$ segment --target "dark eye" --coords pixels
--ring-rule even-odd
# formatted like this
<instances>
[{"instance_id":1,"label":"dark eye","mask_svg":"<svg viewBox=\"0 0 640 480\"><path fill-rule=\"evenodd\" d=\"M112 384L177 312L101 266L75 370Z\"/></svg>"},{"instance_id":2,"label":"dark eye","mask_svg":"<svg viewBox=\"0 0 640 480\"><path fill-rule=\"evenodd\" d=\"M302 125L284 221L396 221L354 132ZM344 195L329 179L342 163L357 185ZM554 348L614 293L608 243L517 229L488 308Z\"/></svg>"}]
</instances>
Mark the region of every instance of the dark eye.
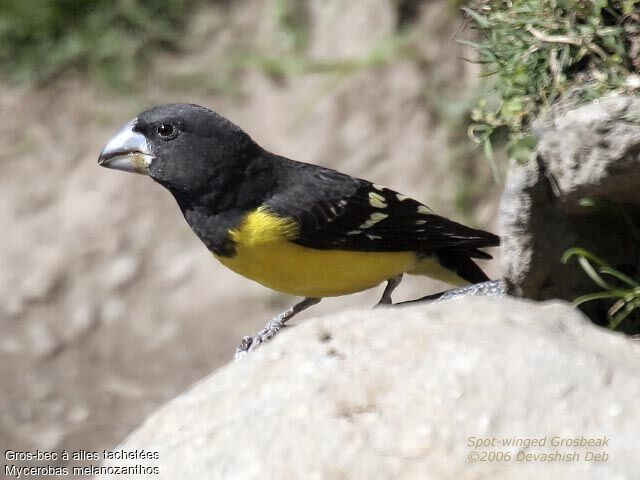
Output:
<instances>
[{"instance_id":1,"label":"dark eye","mask_svg":"<svg viewBox=\"0 0 640 480\"><path fill-rule=\"evenodd\" d=\"M167 123L162 123L157 127L157 131L158 135L164 138L168 138L174 136L175 132L176 132L176 128L173 124Z\"/></svg>"}]
</instances>

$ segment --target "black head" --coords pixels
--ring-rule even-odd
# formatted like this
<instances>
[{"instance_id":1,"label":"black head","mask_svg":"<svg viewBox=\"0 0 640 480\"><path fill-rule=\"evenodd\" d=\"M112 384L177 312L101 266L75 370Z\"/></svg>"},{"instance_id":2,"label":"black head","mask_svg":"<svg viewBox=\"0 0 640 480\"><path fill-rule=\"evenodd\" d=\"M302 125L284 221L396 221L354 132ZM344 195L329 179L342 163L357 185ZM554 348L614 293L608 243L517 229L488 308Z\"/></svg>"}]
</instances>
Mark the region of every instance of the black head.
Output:
<instances>
[{"instance_id":1,"label":"black head","mask_svg":"<svg viewBox=\"0 0 640 480\"><path fill-rule=\"evenodd\" d=\"M260 149L245 132L228 120L207 108L190 104L169 104L147 110L121 128L107 144L99 157L99 164L106 167L145 174L166 187L176 195L198 196L205 190L221 188L244 170L244 166L259 154Z\"/></svg>"}]
</instances>

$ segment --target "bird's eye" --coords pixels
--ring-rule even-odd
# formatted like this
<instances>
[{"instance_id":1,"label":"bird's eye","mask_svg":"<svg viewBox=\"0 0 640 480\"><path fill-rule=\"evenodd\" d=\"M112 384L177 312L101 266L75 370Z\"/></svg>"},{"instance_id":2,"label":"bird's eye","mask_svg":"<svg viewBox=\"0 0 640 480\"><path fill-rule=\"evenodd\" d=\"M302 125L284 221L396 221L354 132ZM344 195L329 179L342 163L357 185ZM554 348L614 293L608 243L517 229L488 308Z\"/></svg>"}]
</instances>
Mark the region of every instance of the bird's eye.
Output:
<instances>
[{"instance_id":1,"label":"bird's eye","mask_svg":"<svg viewBox=\"0 0 640 480\"><path fill-rule=\"evenodd\" d=\"M168 138L173 136L175 134L176 128L173 124L167 123L162 123L157 127L157 131L158 135L164 138Z\"/></svg>"}]
</instances>

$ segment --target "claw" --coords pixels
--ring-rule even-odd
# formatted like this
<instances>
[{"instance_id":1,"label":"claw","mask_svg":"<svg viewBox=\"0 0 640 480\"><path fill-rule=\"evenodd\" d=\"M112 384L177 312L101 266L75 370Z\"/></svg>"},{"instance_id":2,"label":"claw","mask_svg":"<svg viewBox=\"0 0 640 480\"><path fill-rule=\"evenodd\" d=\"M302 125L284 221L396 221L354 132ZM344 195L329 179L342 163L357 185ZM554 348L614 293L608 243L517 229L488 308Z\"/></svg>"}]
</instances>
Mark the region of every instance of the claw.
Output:
<instances>
[{"instance_id":1,"label":"claw","mask_svg":"<svg viewBox=\"0 0 640 480\"><path fill-rule=\"evenodd\" d=\"M264 328L253 337L245 336L236 349L235 354L235 360L241 360L250 352L256 349L262 344L274 337L282 328L286 326L286 322L298 313L321 301L319 298L305 298L305 299L287 310L281 313L268 322Z\"/></svg>"}]
</instances>

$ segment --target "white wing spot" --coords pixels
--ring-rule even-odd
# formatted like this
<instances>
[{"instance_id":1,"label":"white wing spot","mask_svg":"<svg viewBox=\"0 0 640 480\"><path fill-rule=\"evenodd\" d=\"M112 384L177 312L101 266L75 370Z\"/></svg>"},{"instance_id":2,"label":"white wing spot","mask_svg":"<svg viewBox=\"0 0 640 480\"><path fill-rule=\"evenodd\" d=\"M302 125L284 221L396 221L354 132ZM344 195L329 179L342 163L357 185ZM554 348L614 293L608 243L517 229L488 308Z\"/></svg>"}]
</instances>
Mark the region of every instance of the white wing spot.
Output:
<instances>
[{"instance_id":1,"label":"white wing spot","mask_svg":"<svg viewBox=\"0 0 640 480\"><path fill-rule=\"evenodd\" d=\"M420 225L425 224L428 222L425 220L417 220L415 223L416 225Z\"/></svg>"},{"instance_id":2,"label":"white wing spot","mask_svg":"<svg viewBox=\"0 0 640 480\"><path fill-rule=\"evenodd\" d=\"M343 200L345 199L338 201L338 205L342 207L347 205L347 200Z\"/></svg>"},{"instance_id":3,"label":"white wing spot","mask_svg":"<svg viewBox=\"0 0 640 480\"><path fill-rule=\"evenodd\" d=\"M377 184L372 184L373 188L379 191L384 191L385 187L381 186Z\"/></svg>"},{"instance_id":4,"label":"white wing spot","mask_svg":"<svg viewBox=\"0 0 640 480\"><path fill-rule=\"evenodd\" d=\"M405 195L399 193L397 194L396 194L398 201L404 201L409 199L410 198Z\"/></svg>"},{"instance_id":5,"label":"white wing spot","mask_svg":"<svg viewBox=\"0 0 640 480\"><path fill-rule=\"evenodd\" d=\"M369 202L372 207L377 208L386 208L387 206L385 199L383 196L378 194L374 192L370 192L368 196L369 196Z\"/></svg>"},{"instance_id":6,"label":"white wing spot","mask_svg":"<svg viewBox=\"0 0 640 480\"><path fill-rule=\"evenodd\" d=\"M358 227L361 229L366 229L372 227L372 226L388 217L388 215L383 213L375 212L371 214L369 219Z\"/></svg>"},{"instance_id":7,"label":"white wing spot","mask_svg":"<svg viewBox=\"0 0 640 480\"><path fill-rule=\"evenodd\" d=\"M366 234L367 237L372 240L379 239L383 238L381 236Z\"/></svg>"},{"instance_id":8,"label":"white wing spot","mask_svg":"<svg viewBox=\"0 0 640 480\"><path fill-rule=\"evenodd\" d=\"M427 207L423 205L420 205L417 210L418 213L423 214L430 214L431 212L431 210Z\"/></svg>"},{"instance_id":9,"label":"white wing spot","mask_svg":"<svg viewBox=\"0 0 640 480\"><path fill-rule=\"evenodd\" d=\"M354 230L347 232L347 235L356 235L362 233L361 230Z\"/></svg>"}]
</instances>

